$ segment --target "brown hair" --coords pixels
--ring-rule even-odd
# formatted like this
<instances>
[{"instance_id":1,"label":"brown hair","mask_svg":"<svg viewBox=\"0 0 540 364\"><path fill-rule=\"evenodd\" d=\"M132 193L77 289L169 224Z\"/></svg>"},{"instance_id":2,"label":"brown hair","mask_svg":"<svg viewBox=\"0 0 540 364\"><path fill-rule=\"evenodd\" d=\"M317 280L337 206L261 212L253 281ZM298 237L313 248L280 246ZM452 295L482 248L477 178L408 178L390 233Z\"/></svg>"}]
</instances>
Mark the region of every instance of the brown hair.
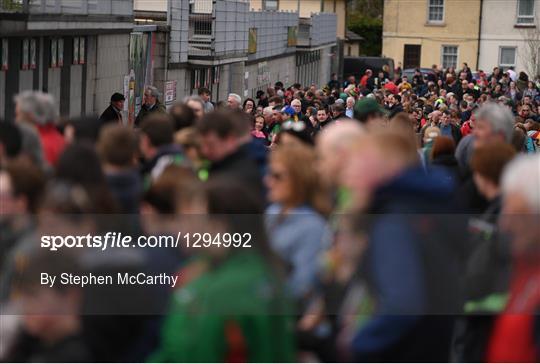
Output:
<instances>
[{"instance_id":1,"label":"brown hair","mask_svg":"<svg viewBox=\"0 0 540 364\"><path fill-rule=\"evenodd\" d=\"M320 179L316 170L316 155L313 149L303 145L282 145L273 150L270 157L271 161L276 161L284 165L291 180L292 195L295 201L292 201L298 205L307 203L317 211L323 215L329 214L331 210L330 200L327 192L323 187Z\"/></svg>"},{"instance_id":2,"label":"brown hair","mask_svg":"<svg viewBox=\"0 0 540 364\"><path fill-rule=\"evenodd\" d=\"M443 155L454 154L456 145L453 139L449 137L444 136L440 136L435 138L431 152L431 158L432 160L438 156Z\"/></svg>"},{"instance_id":3,"label":"brown hair","mask_svg":"<svg viewBox=\"0 0 540 364\"><path fill-rule=\"evenodd\" d=\"M132 129L119 125L114 124L103 127L100 132L98 142L96 147L101 160L112 165L120 167L127 167L132 165L137 151L137 139Z\"/></svg>"},{"instance_id":4,"label":"brown hair","mask_svg":"<svg viewBox=\"0 0 540 364\"><path fill-rule=\"evenodd\" d=\"M169 144L173 143L173 136L174 130L173 123L170 117L166 114L162 114L154 113L145 118L145 119L141 126L140 133L147 135L150 142L154 147L158 147Z\"/></svg>"},{"instance_id":5,"label":"brown hair","mask_svg":"<svg viewBox=\"0 0 540 364\"><path fill-rule=\"evenodd\" d=\"M20 158L8 163L5 169L6 172L9 176L14 196L19 197L23 196L26 200L28 213L36 213L40 203L45 184L45 178L41 170L28 160Z\"/></svg>"},{"instance_id":6,"label":"brown hair","mask_svg":"<svg viewBox=\"0 0 540 364\"><path fill-rule=\"evenodd\" d=\"M474 172L479 174L483 177L498 185L505 165L513 159L516 154L516 152L512 146L503 142L494 142L477 148L474 153L471 160L471 167Z\"/></svg>"}]
</instances>

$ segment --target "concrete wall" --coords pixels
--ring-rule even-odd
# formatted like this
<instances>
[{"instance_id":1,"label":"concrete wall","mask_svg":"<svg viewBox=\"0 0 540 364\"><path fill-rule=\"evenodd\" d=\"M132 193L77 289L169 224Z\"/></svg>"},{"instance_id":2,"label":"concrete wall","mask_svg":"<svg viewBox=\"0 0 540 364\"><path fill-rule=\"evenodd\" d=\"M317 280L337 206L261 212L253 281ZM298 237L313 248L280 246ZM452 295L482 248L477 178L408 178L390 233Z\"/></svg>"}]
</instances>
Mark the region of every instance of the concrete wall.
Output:
<instances>
[{"instance_id":1,"label":"concrete wall","mask_svg":"<svg viewBox=\"0 0 540 364\"><path fill-rule=\"evenodd\" d=\"M97 36L87 37L87 62L86 66L87 68L86 83L87 87L86 94L86 113L90 115L91 114L99 113L100 111L96 109L95 105L96 99L95 89L96 85L97 63Z\"/></svg>"},{"instance_id":2,"label":"concrete wall","mask_svg":"<svg viewBox=\"0 0 540 364\"><path fill-rule=\"evenodd\" d=\"M422 46L421 55L421 67L427 67L441 63L441 45L449 45L458 46L458 68L462 62L467 62L473 69L476 65L479 28L480 0L457 1L447 0L445 6L444 21L440 24L429 24L427 16L427 1L409 0L386 0L384 11L383 36L383 55L394 59L395 62L403 62L403 48L405 44L414 44ZM496 8L500 18L501 11L497 7L504 1L496 1L497 6L493 6L493 1L488 0L484 3L490 3L492 7Z\"/></svg>"},{"instance_id":3,"label":"concrete wall","mask_svg":"<svg viewBox=\"0 0 540 364\"><path fill-rule=\"evenodd\" d=\"M0 118L3 118L5 111L5 98L3 95L5 95L5 76L6 72L4 71L0 71L0 96L1 94L0 99Z\"/></svg>"},{"instance_id":4,"label":"concrete wall","mask_svg":"<svg viewBox=\"0 0 540 364\"><path fill-rule=\"evenodd\" d=\"M484 70L492 71L492 68L499 65L499 54L501 46L516 47L516 70L523 70L531 74L536 72L540 72L540 60L538 60L539 65L535 68L531 61L527 39L536 39L536 52L539 52L540 46L540 0L535 0L535 18L536 28L525 28L516 26L517 18L517 0L507 0L505 1L497 2L497 6L493 6L492 1L484 1L480 53L480 58L479 67ZM505 17L500 15L505 13Z\"/></svg>"},{"instance_id":5,"label":"concrete wall","mask_svg":"<svg viewBox=\"0 0 540 364\"><path fill-rule=\"evenodd\" d=\"M167 0L134 0L134 10L145 11L161 11L166 12L167 10ZM173 1L180 1L178 0L170 0Z\"/></svg>"},{"instance_id":6,"label":"concrete wall","mask_svg":"<svg viewBox=\"0 0 540 364\"><path fill-rule=\"evenodd\" d=\"M296 77L295 64L296 60L295 55L289 55L291 56L277 58L267 61L251 63L244 68L248 74L248 96L254 98L258 90L264 90L279 80L287 86L296 81Z\"/></svg>"},{"instance_id":7,"label":"concrete wall","mask_svg":"<svg viewBox=\"0 0 540 364\"><path fill-rule=\"evenodd\" d=\"M345 47L344 51L344 55L347 56L360 56L360 47L359 43L353 42L350 43L346 42L344 46Z\"/></svg>"},{"instance_id":8,"label":"concrete wall","mask_svg":"<svg viewBox=\"0 0 540 364\"><path fill-rule=\"evenodd\" d=\"M114 35L99 35L97 41L97 67L96 71L95 102L94 111L99 112L103 111L108 105L110 101L110 96L115 92L123 92L123 82L124 76L128 74L129 46L129 42L130 38L129 34L116 34Z\"/></svg>"},{"instance_id":9,"label":"concrete wall","mask_svg":"<svg viewBox=\"0 0 540 364\"><path fill-rule=\"evenodd\" d=\"M83 81L83 65L72 65L70 71L70 76L71 84L70 91L69 114L70 117L79 117L82 112L82 90L81 86Z\"/></svg>"}]
</instances>

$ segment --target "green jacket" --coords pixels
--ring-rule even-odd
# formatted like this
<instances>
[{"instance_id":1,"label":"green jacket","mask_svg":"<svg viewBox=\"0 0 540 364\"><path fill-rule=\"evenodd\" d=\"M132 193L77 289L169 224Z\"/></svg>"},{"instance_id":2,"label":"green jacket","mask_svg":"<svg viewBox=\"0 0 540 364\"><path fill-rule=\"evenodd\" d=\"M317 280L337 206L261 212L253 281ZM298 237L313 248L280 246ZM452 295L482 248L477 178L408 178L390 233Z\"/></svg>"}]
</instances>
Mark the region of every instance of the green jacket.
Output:
<instances>
[{"instance_id":1,"label":"green jacket","mask_svg":"<svg viewBox=\"0 0 540 364\"><path fill-rule=\"evenodd\" d=\"M166 113L166 109L165 105L164 105L158 101L157 101L153 108L148 110L147 106L143 104L135 120L135 124L136 126L140 126L141 124L147 116L153 113Z\"/></svg>"},{"instance_id":2,"label":"green jacket","mask_svg":"<svg viewBox=\"0 0 540 364\"><path fill-rule=\"evenodd\" d=\"M294 325L292 317L287 311L289 307L263 259L254 252L234 252L225 261L176 291L173 295L170 311L162 327L160 348L148 359L152 362L216 362L239 361L262 362L290 362L295 361L294 341L293 336Z\"/></svg>"}]
</instances>

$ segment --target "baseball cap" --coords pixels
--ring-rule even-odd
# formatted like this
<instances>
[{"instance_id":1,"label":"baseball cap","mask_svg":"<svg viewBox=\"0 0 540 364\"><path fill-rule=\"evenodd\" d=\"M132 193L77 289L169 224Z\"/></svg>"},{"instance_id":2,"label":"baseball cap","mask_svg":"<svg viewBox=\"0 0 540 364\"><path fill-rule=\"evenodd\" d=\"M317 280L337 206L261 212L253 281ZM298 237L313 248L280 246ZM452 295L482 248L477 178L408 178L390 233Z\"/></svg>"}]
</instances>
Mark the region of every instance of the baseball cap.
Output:
<instances>
[{"instance_id":1,"label":"baseball cap","mask_svg":"<svg viewBox=\"0 0 540 364\"><path fill-rule=\"evenodd\" d=\"M110 101L112 102L125 101L125 99L124 95L117 92L111 96L111 100Z\"/></svg>"}]
</instances>

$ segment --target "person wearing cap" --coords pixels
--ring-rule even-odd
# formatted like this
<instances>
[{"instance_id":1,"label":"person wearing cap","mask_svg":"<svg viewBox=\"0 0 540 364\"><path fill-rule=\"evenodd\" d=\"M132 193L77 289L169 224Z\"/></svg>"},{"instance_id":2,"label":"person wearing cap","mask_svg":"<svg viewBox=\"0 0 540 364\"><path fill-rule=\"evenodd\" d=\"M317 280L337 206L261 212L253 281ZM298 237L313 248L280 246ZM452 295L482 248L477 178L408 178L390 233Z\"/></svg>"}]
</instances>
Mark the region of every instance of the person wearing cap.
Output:
<instances>
[{"instance_id":1,"label":"person wearing cap","mask_svg":"<svg viewBox=\"0 0 540 364\"><path fill-rule=\"evenodd\" d=\"M295 113L295 109L291 106L286 106L281 109L282 118L283 122L290 121L295 121L293 117L294 117Z\"/></svg>"},{"instance_id":2,"label":"person wearing cap","mask_svg":"<svg viewBox=\"0 0 540 364\"><path fill-rule=\"evenodd\" d=\"M122 111L124 107L125 98L124 95L116 92L112 95L110 100L110 104L104 111L99 118L99 122L101 126L102 126L108 123L112 123L123 124L123 120Z\"/></svg>"},{"instance_id":3,"label":"person wearing cap","mask_svg":"<svg viewBox=\"0 0 540 364\"><path fill-rule=\"evenodd\" d=\"M384 121L383 116L387 113L378 103L375 98L371 97L367 97L357 102L354 107L354 118L364 125L368 131L370 130L374 130L382 126Z\"/></svg>"}]
</instances>

